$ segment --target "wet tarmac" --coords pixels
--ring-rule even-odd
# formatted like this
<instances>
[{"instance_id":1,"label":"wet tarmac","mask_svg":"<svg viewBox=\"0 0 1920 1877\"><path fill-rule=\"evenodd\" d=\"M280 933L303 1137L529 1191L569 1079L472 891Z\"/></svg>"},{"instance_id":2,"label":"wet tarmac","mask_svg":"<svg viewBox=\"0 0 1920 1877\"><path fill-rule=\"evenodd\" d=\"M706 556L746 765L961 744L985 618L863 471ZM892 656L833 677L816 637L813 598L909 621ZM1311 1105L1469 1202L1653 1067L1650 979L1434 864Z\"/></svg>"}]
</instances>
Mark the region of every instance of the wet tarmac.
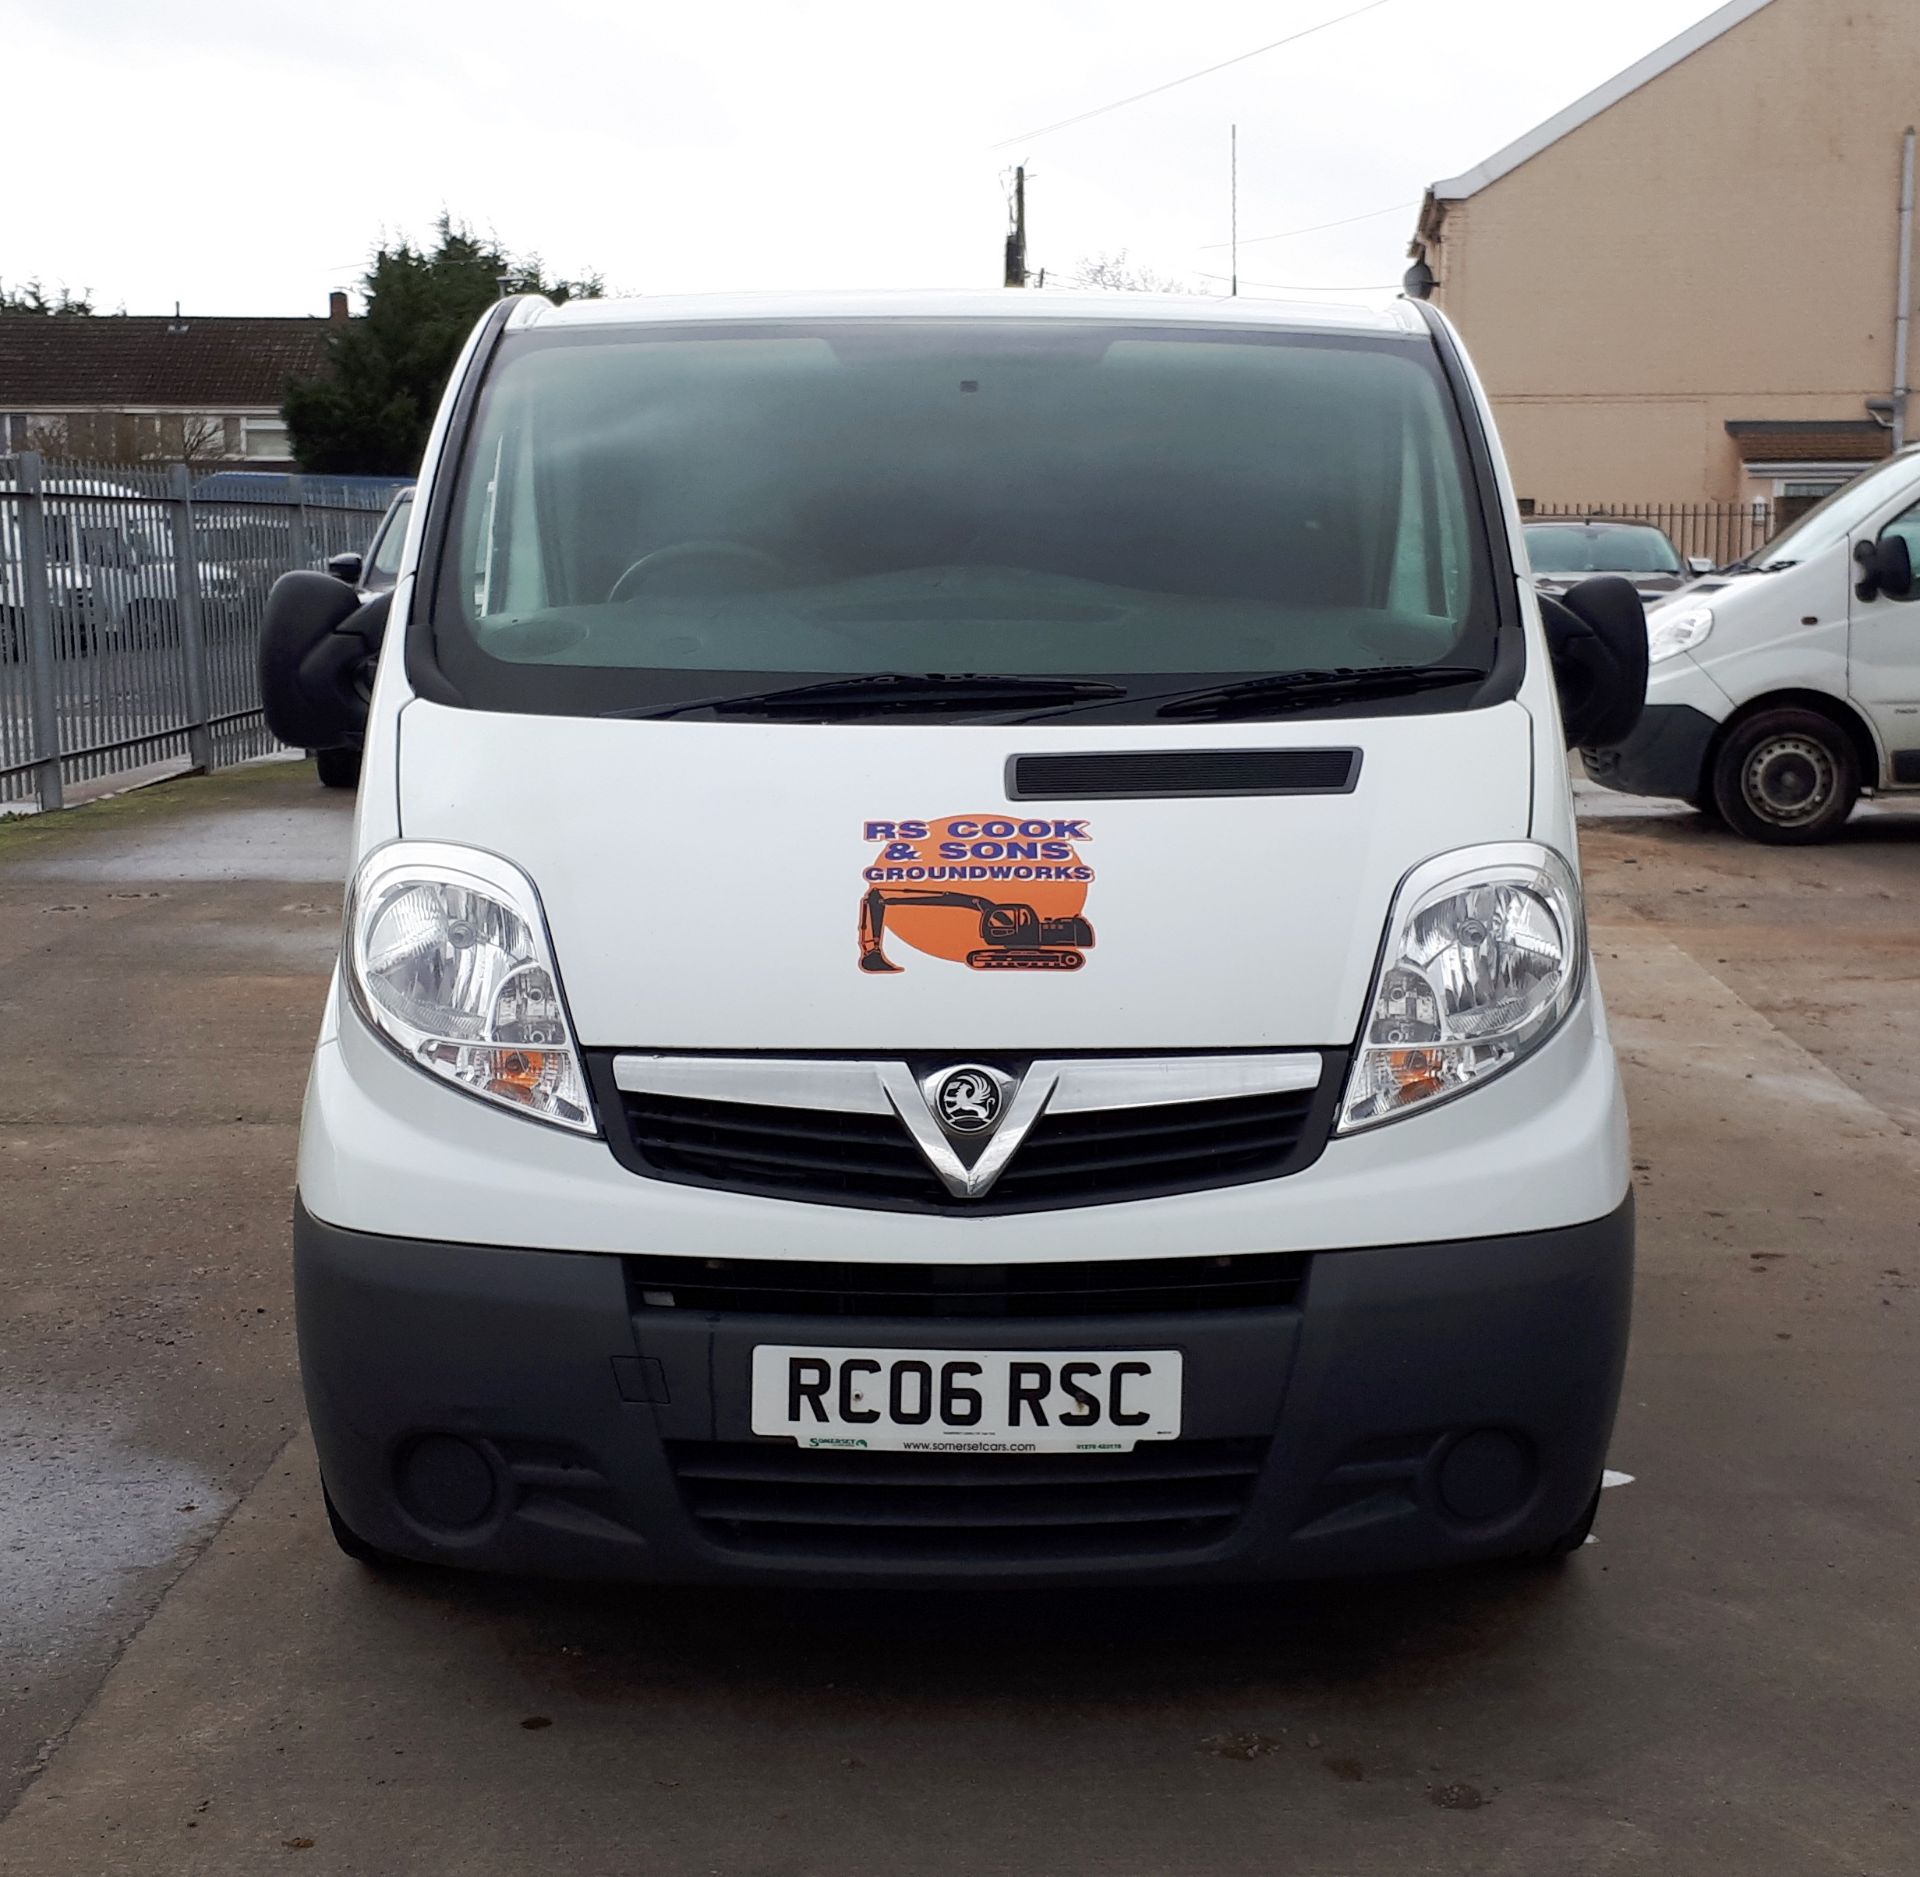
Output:
<instances>
[{"instance_id":1,"label":"wet tarmac","mask_svg":"<svg viewBox=\"0 0 1920 1877\"><path fill-rule=\"evenodd\" d=\"M0 1024L10 1072L0 1083L0 1807L44 1759L158 1599L299 1424L284 1257L300 1090L337 936L352 800L317 788L310 764L268 763L209 779L183 779L53 816L0 822Z\"/></svg>"},{"instance_id":2,"label":"wet tarmac","mask_svg":"<svg viewBox=\"0 0 1920 1877\"><path fill-rule=\"evenodd\" d=\"M1635 1343L1598 1540L1564 1568L1194 1594L805 1596L557 1586L353 1567L327 1541L293 1373L284 1252L298 1096L335 932L346 806L291 766L164 789L0 836L0 1016L21 1074L0 1092L0 1198L8 1289L0 1326L0 1570L5 1753L18 1803L0 1825L7 1877L110 1872L595 1873L1186 1872L1525 1877L1687 1873L1907 1877L1920 1867L1920 1409L1920 1097L1910 1065L1920 1044L1920 814L1885 810L1832 849L1786 855L1745 846L1693 817L1584 804L1593 933L1634 1107L1642 1257Z\"/></svg>"}]
</instances>

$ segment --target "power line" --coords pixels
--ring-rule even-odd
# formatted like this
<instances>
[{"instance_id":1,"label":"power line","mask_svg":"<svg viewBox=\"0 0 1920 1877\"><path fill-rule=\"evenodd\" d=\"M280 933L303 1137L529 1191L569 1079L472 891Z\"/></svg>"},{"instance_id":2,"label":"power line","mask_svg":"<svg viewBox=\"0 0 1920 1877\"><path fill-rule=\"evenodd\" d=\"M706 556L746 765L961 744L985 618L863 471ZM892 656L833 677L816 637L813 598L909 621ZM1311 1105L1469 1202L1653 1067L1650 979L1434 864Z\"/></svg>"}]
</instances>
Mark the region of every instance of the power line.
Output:
<instances>
[{"instance_id":1,"label":"power line","mask_svg":"<svg viewBox=\"0 0 1920 1877\"><path fill-rule=\"evenodd\" d=\"M1378 210L1338 220L1282 232L1264 237L1240 238L1238 246L1245 246L1344 227L1418 206L1418 198ZM1210 251L1228 247L1233 243L1202 244L1202 251Z\"/></svg>"},{"instance_id":2,"label":"power line","mask_svg":"<svg viewBox=\"0 0 1920 1877\"><path fill-rule=\"evenodd\" d=\"M1391 0L1367 0L1366 4L1219 63L1124 98L992 144L989 148L998 149L1025 142L1141 101L1314 35L1389 4Z\"/></svg>"}]
</instances>

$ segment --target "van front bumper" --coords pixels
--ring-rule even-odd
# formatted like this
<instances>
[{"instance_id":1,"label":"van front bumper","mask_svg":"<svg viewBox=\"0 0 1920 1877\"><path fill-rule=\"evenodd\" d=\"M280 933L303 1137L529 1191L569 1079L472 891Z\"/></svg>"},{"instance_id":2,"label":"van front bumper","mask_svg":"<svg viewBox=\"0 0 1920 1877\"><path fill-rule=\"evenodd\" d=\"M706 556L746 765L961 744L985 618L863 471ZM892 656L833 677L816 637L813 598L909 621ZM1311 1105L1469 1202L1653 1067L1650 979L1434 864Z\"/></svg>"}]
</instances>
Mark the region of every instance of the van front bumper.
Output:
<instances>
[{"instance_id":1,"label":"van front bumper","mask_svg":"<svg viewBox=\"0 0 1920 1877\"><path fill-rule=\"evenodd\" d=\"M296 1210L296 1291L302 1367L321 1471L343 1521L372 1546L409 1558L495 1571L649 1580L795 1584L1249 1580L1427 1567L1544 1549L1578 1521L1601 1476L1626 1353L1633 1264L1632 1198L1610 1215L1576 1227L1508 1236L1312 1253L1288 1302L1159 1314L837 1316L649 1306L645 1257L465 1245L341 1230ZM1058 1495L1022 1483L1009 1456L967 1477L910 1478L897 1455L804 1454L790 1443L754 1440L747 1421L750 1350L768 1342L882 1348L1182 1349L1186 1393L1181 1440L1095 1458L1082 1485L1075 1458L1044 1458Z\"/></svg>"},{"instance_id":2,"label":"van front bumper","mask_svg":"<svg viewBox=\"0 0 1920 1877\"><path fill-rule=\"evenodd\" d=\"M1695 801L1706 787L1708 754L1720 723L1691 704L1648 704L1634 730L1620 744L1579 751L1585 771L1590 780L1623 793Z\"/></svg>"}]
</instances>

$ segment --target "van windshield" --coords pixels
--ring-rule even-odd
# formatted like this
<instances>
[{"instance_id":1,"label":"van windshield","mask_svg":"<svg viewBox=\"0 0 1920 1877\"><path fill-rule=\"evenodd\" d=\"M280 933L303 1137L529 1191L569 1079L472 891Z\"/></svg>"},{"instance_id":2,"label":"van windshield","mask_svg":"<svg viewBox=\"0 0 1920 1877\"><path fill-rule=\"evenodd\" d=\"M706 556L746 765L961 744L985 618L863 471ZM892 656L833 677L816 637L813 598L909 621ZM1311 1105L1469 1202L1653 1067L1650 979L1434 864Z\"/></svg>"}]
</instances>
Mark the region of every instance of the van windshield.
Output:
<instances>
[{"instance_id":1,"label":"van windshield","mask_svg":"<svg viewBox=\"0 0 1920 1877\"><path fill-rule=\"evenodd\" d=\"M1055 322L902 320L819 325L538 330L503 340L474 415L431 627L436 660L465 702L482 708L587 714L760 701L754 693L838 678L1017 678L1040 690L1090 680L1105 713L1195 683L1308 672L1324 687L1363 673L1372 712L1396 671L1440 666L1404 688L1410 709L1457 707L1439 677L1478 680L1492 662L1496 608L1459 422L1429 340Z\"/></svg>"},{"instance_id":2,"label":"van windshield","mask_svg":"<svg viewBox=\"0 0 1920 1877\"><path fill-rule=\"evenodd\" d=\"M1852 479L1819 502L1790 527L1730 571L1766 571L1798 564L1844 541L1885 502L1895 497L1920 474L1914 456L1902 454Z\"/></svg>"}]
</instances>

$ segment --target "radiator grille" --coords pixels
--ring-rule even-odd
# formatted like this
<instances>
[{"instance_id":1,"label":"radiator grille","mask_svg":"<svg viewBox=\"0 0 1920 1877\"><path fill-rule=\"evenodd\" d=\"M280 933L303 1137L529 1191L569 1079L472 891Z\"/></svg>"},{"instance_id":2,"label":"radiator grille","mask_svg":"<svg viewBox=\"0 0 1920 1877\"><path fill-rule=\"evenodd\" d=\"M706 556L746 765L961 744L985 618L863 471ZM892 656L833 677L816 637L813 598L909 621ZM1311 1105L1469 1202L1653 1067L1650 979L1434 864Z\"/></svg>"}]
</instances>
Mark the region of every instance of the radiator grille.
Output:
<instances>
[{"instance_id":1,"label":"radiator grille","mask_svg":"<svg viewBox=\"0 0 1920 1877\"><path fill-rule=\"evenodd\" d=\"M1325 1145L1344 1059L1330 1052L1319 1089L1093 1112L1041 1115L990 1192L979 1198L959 1198L946 1189L897 1117L621 1091L604 1072L597 1077L616 1155L633 1170L657 1178L759 1195L852 1206L990 1214L1117 1202L1280 1177L1310 1164Z\"/></svg>"},{"instance_id":2,"label":"radiator grille","mask_svg":"<svg viewBox=\"0 0 1920 1877\"><path fill-rule=\"evenodd\" d=\"M669 1454L688 1512L708 1539L721 1547L760 1555L877 1562L907 1558L959 1564L1137 1556L1209 1547L1232 1535L1245 1510L1270 1444L1265 1438L1144 1443L1129 1454L1055 1456L925 1455L807 1450L777 1442L669 1442Z\"/></svg>"}]
</instances>

